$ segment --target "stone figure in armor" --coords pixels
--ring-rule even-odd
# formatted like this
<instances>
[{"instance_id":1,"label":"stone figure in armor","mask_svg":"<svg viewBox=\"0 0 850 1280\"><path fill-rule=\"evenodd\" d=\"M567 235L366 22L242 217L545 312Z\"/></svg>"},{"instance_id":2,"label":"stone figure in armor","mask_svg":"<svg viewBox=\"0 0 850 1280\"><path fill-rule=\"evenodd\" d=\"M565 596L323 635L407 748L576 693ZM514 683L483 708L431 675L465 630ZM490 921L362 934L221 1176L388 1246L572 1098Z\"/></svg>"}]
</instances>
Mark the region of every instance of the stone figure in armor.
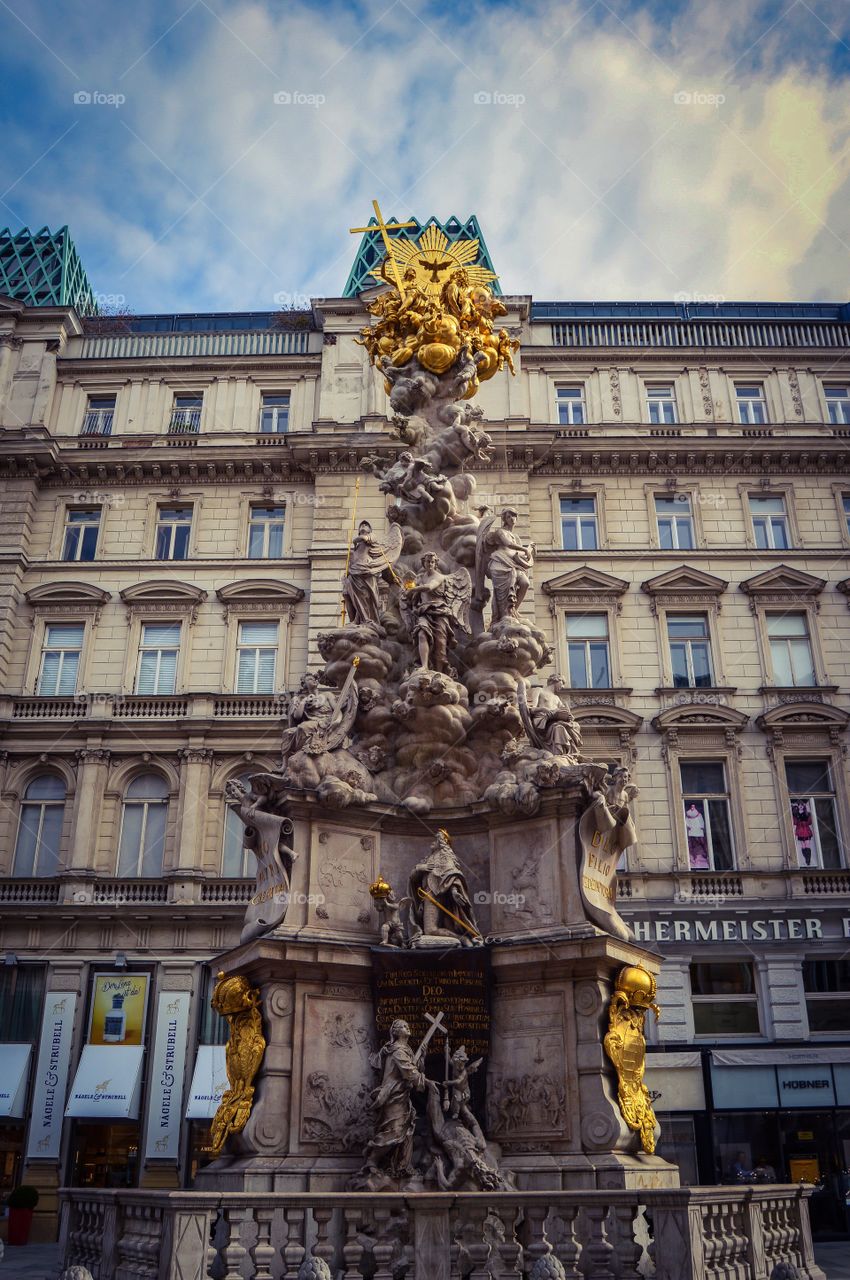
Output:
<instances>
[{"instance_id":1,"label":"stone figure in armor","mask_svg":"<svg viewBox=\"0 0 850 1280\"><path fill-rule=\"evenodd\" d=\"M408 630L417 645L420 663L423 668L446 673L450 671L447 656L448 644L453 641L456 629L469 634L469 604L471 593L471 580L468 571L463 568L450 575L440 572L437 555L429 551L421 557L420 571L411 585L405 585L400 598L400 609Z\"/></svg>"},{"instance_id":2,"label":"stone figure in armor","mask_svg":"<svg viewBox=\"0 0 850 1280\"><path fill-rule=\"evenodd\" d=\"M409 895L411 899L411 945L415 947L480 944L483 940L474 917L469 891L463 871L452 848L448 833L441 829L432 845L427 859L412 870L409 883Z\"/></svg>"},{"instance_id":3,"label":"stone figure in armor","mask_svg":"<svg viewBox=\"0 0 850 1280\"><path fill-rule=\"evenodd\" d=\"M401 553L403 538L402 531L398 523L391 523L387 541L383 544L374 535L370 521L362 520L352 544L348 570L342 581L342 595L349 619L352 623L371 626L381 632L379 581L387 570L395 563Z\"/></svg>"},{"instance_id":4,"label":"stone figure in armor","mask_svg":"<svg viewBox=\"0 0 850 1280\"><path fill-rule=\"evenodd\" d=\"M492 515L482 520L478 530L476 542L476 599L483 601L486 597L485 578L490 578L493 586L493 598L491 628L504 618L519 618L519 609L531 585L534 560L534 544L524 544L513 531L518 517L516 510L509 507L503 510L500 524L495 526L496 516Z\"/></svg>"}]
</instances>

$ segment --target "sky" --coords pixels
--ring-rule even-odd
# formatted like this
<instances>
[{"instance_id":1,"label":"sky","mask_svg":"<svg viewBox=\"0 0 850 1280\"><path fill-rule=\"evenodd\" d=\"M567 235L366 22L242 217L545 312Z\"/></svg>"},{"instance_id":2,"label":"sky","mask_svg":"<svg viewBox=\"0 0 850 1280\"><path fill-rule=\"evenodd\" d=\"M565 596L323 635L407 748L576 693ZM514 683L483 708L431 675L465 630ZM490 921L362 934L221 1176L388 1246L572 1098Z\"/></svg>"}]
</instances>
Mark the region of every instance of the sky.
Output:
<instances>
[{"instance_id":1,"label":"sky","mask_svg":"<svg viewBox=\"0 0 850 1280\"><path fill-rule=\"evenodd\" d=\"M478 217L504 292L554 300L847 300L850 289L850 0L487 0L433 0L322 0L0 0L0 227L68 226L101 304L135 312L272 309L341 294L357 248L349 227L366 224L376 197L386 218Z\"/></svg>"}]
</instances>

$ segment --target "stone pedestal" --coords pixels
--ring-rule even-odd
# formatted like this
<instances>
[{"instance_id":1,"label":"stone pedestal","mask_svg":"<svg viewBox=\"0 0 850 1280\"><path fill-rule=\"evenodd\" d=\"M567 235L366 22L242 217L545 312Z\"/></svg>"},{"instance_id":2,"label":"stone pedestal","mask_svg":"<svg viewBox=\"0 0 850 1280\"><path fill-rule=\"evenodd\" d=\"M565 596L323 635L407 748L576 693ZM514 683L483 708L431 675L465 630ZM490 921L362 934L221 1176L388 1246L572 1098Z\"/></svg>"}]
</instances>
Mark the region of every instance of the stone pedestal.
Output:
<instances>
[{"instance_id":1,"label":"stone pedestal","mask_svg":"<svg viewBox=\"0 0 850 1280\"><path fill-rule=\"evenodd\" d=\"M644 1153L619 1113L615 1070L603 1051L608 1002L621 967L639 964L656 974L658 956L606 934L585 920L577 880L576 817L581 798L577 791L559 795L524 822L485 812L420 821L378 808L333 814L304 801L293 806L295 861L292 903L284 926L216 959L214 967L244 975L260 989L267 1048L257 1080L254 1107L243 1133L229 1142L224 1156L198 1174L197 1187L227 1190L342 1191L358 1168L369 1127L366 1107L377 1078L368 1056L377 1047L371 987L372 949L380 944L378 921L367 888L380 872L402 896L412 867L424 856L438 826L445 826L467 877L481 930L489 939L493 975L491 1039L484 1132L501 1147L503 1167L515 1173L519 1188L554 1189L678 1186L678 1169Z\"/></svg>"}]
</instances>

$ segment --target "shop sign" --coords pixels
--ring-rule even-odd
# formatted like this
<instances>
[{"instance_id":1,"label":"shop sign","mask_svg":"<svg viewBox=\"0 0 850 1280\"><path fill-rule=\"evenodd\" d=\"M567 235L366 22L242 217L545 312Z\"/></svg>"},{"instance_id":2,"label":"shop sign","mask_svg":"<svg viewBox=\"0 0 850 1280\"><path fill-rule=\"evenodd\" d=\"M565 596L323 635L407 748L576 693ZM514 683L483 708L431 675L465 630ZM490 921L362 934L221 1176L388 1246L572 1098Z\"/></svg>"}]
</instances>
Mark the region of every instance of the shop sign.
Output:
<instances>
[{"instance_id":1,"label":"shop sign","mask_svg":"<svg viewBox=\"0 0 850 1280\"><path fill-rule=\"evenodd\" d=\"M226 1045L199 1045L187 1107L186 1118L210 1120L214 1117L224 1093L228 1087L228 1079L226 1067Z\"/></svg>"},{"instance_id":2,"label":"shop sign","mask_svg":"<svg viewBox=\"0 0 850 1280\"><path fill-rule=\"evenodd\" d=\"M166 992L159 993L156 1026L150 1076L150 1095L145 1143L145 1158L164 1159L177 1159L179 1154L181 1108L188 1034L190 996L188 992Z\"/></svg>"},{"instance_id":3,"label":"shop sign","mask_svg":"<svg viewBox=\"0 0 850 1280\"><path fill-rule=\"evenodd\" d=\"M77 994L68 992L48 992L43 1016L28 1138L27 1158L59 1158L64 1112L64 1105L77 1000Z\"/></svg>"},{"instance_id":4,"label":"shop sign","mask_svg":"<svg viewBox=\"0 0 850 1280\"><path fill-rule=\"evenodd\" d=\"M85 1045L77 1069L65 1114L70 1117L108 1119L138 1119L141 1079L144 1048L139 1046L116 1046Z\"/></svg>"},{"instance_id":5,"label":"shop sign","mask_svg":"<svg viewBox=\"0 0 850 1280\"><path fill-rule=\"evenodd\" d=\"M138 1046L144 1044L144 1030L149 981L149 975L145 973L122 973L114 971L94 975L88 1042L93 1045Z\"/></svg>"},{"instance_id":6,"label":"shop sign","mask_svg":"<svg viewBox=\"0 0 850 1280\"><path fill-rule=\"evenodd\" d=\"M28 1072L32 1048L30 1043L0 1043L0 1116L23 1118L26 1114L25 1106Z\"/></svg>"},{"instance_id":7,"label":"shop sign","mask_svg":"<svg viewBox=\"0 0 850 1280\"><path fill-rule=\"evenodd\" d=\"M768 919L760 918L750 919L736 916L727 918L688 918L658 917L651 920L628 920L636 942L681 943L775 942L822 940L832 937L850 939L850 917L843 918L840 922L816 917L792 917L778 916Z\"/></svg>"},{"instance_id":8,"label":"shop sign","mask_svg":"<svg viewBox=\"0 0 850 1280\"><path fill-rule=\"evenodd\" d=\"M818 1108L834 1106L836 1101L831 1068L827 1065L817 1067L795 1066L777 1066L780 1097L780 1105L785 1108Z\"/></svg>"}]
</instances>

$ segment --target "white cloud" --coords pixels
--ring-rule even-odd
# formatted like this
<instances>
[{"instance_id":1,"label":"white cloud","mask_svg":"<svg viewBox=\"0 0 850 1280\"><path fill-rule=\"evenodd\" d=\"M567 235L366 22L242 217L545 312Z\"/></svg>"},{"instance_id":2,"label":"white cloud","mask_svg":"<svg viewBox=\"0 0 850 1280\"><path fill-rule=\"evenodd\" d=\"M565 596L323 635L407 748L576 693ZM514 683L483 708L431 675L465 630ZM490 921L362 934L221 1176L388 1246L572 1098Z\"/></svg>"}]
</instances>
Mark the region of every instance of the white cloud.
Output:
<instances>
[{"instance_id":1,"label":"white cloud","mask_svg":"<svg viewBox=\"0 0 850 1280\"><path fill-rule=\"evenodd\" d=\"M832 13L797 5L777 23L782 7L694 0L674 17L586 0L442 10L405 0L354 6L206 1L144 13L130 33L115 29L113 6L102 0L77 11L56 49L81 78L73 81L21 28L8 31L44 86L37 131L25 113L7 145L10 182L75 118L79 127L7 197L33 224L69 222L97 289L125 293L135 310L271 308L277 291L331 295L341 292L357 246L347 227L367 221L374 195L387 215L478 215L505 289L545 298L656 298L686 292L762 298L847 296L849 105L816 56ZM79 84L126 93L125 107L74 108L70 98ZM325 100L275 105L275 92ZM41 38L54 38L42 11ZM498 99L487 105L474 102L482 92ZM174 29L142 55L175 20Z\"/></svg>"}]
</instances>

